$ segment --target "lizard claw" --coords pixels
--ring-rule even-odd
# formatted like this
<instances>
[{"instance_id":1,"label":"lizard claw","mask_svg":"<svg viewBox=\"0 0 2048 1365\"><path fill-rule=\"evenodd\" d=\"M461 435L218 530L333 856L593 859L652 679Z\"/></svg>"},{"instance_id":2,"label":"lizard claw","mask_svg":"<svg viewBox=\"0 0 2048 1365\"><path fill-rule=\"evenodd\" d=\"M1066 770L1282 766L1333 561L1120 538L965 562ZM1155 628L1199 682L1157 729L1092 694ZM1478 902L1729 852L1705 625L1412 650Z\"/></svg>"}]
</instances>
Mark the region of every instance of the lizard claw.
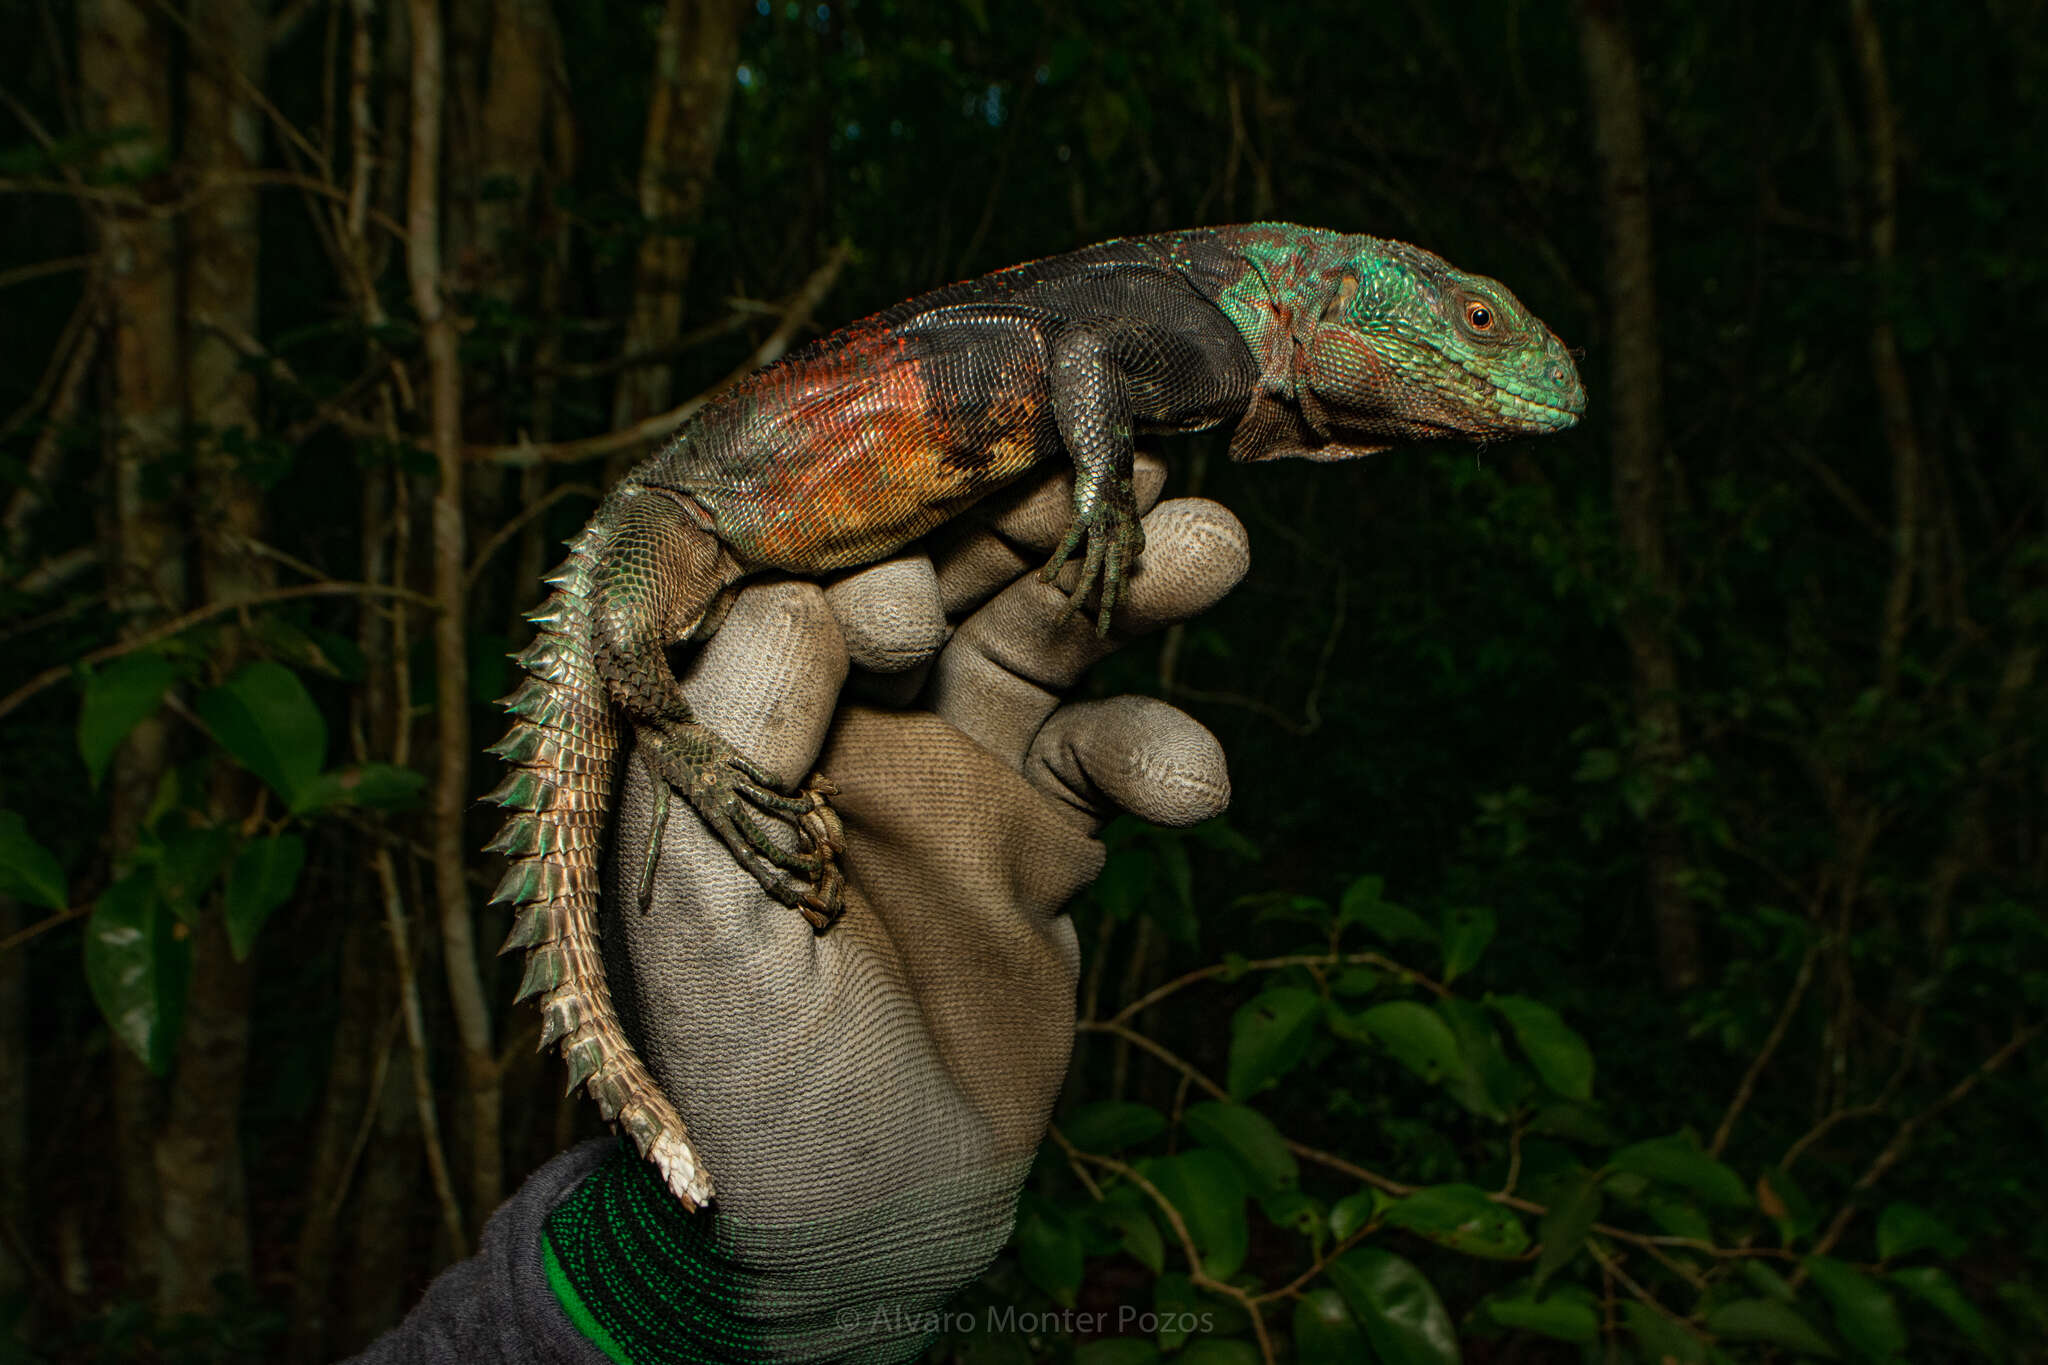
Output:
<instances>
[{"instance_id":1,"label":"lizard claw","mask_svg":"<svg viewBox=\"0 0 2048 1365\"><path fill-rule=\"evenodd\" d=\"M1144 547L1145 539L1129 479L1118 479L1111 486L1110 494L1078 507L1071 527L1040 575L1041 581L1052 582L1079 549L1083 555L1080 576L1069 594L1068 617L1076 613L1091 595L1098 596L1096 634L1106 638L1126 581Z\"/></svg>"},{"instance_id":2,"label":"lizard claw","mask_svg":"<svg viewBox=\"0 0 2048 1365\"><path fill-rule=\"evenodd\" d=\"M843 908L844 878L837 861L844 844L843 827L827 799L833 788L823 777L814 776L793 796L775 790L767 774L703 726L642 727L638 744L657 780L654 819L638 896L643 912L651 905L654 875L672 791L683 796L739 863L773 899L798 911L818 934L828 930ZM795 835L778 839L771 826L783 825Z\"/></svg>"}]
</instances>

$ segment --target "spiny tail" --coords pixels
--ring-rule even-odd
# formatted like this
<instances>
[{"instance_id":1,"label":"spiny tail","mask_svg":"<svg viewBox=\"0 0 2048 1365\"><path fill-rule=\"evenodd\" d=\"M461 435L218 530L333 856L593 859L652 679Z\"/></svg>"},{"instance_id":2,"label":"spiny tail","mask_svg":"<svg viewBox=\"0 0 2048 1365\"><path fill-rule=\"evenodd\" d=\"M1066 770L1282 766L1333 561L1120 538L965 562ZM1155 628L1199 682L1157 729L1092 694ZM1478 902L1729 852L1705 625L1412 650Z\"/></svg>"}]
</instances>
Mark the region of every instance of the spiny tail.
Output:
<instances>
[{"instance_id":1,"label":"spiny tail","mask_svg":"<svg viewBox=\"0 0 2048 1365\"><path fill-rule=\"evenodd\" d=\"M617 727L590 650L594 565L603 537L589 527L569 543L571 556L546 579L557 591L529 617L539 634L517 660L532 676L501 703L516 718L510 733L491 749L514 769L488 799L514 812L489 847L513 860L491 903L517 906L516 920L502 951L526 948L526 971L517 999L541 995L544 1014L541 1048L558 1041L569 1070L568 1091L585 1084L607 1120L617 1121L688 1209L700 1207L712 1198L712 1184L687 1136L683 1121L624 1035L612 1003L599 944L600 851L619 749Z\"/></svg>"}]
</instances>

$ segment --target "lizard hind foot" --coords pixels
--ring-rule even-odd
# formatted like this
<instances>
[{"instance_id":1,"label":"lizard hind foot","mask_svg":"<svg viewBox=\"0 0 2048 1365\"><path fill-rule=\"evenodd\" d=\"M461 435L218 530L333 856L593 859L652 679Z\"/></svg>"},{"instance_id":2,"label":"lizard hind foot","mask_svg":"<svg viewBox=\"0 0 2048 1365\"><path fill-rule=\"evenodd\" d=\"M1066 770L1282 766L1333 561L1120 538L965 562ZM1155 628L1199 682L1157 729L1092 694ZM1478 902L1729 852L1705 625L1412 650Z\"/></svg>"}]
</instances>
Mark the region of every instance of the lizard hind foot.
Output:
<instances>
[{"instance_id":1,"label":"lizard hind foot","mask_svg":"<svg viewBox=\"0 0 2048 1365\"><path fill-rule=\"evenodd\" d=\"M643 866L639 902L644 910L651 905L654 876L672 792L683 797L734 857L772 899L799 912L817 933L826 933L843 909L844 877L838 862L844 846L843 828L829 801L832 786L815 774L794 795L777 790L768 774L701 725L643 726L637 739L656 780L655 809L647 858Z\"/></svg>"},{"instance_id":2,"label":"lizard hind foot","mask_svg":"<svg viewBox=\"0 0 2048 1365\"><path fill-rule=\"evenodd\" d=\"M1126 484L1120 496L1103 499L1084 510L1078 510L1070 529L1041 572L1041 581L1052 583L1078 550L1082 556L1079 577L1068 594L1068 608L1061 619L1075 615L1092 596L1097 600L1097 636L1107 637L1113 615L1145 544L1145 534Z\"/></svg>"}]
</instances>

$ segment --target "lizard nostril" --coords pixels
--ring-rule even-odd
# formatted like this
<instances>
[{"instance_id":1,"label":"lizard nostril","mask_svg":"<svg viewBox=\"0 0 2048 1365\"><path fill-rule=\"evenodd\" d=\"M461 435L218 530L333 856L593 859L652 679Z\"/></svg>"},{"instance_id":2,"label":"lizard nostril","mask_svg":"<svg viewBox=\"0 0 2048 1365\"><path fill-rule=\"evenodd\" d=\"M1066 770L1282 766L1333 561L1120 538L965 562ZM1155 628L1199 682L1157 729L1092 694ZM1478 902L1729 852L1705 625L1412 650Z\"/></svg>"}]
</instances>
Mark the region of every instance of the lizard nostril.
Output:
<instances>
[{"instance_id":1,"label":"lizard nostril","mask_svg":"<svg viewBox=\"0 0 2048 1365\"><path fill-rule=\"evenodd\" d=\"M1559 385L1564 385L1567 381L1566 372L1562 366L1554 366L1550 372L1550 377L1553 382Z\"/></svg>"}]
</instances>

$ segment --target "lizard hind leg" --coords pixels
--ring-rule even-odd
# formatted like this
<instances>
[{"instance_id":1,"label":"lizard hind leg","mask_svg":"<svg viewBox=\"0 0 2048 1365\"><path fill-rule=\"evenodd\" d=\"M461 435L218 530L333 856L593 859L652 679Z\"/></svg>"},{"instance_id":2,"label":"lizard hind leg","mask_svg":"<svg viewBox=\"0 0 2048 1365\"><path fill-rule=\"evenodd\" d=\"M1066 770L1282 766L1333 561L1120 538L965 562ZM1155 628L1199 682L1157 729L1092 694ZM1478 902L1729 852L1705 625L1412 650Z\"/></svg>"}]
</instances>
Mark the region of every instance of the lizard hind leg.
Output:
<instances>
[{"instance_id":1,"label":"lizard hind leg","mask_svg":"<svg viewBox=\"0 0 2048 1365\"><path fill-rule=\"evenodd\" d=\"M668 662L667 647L699 627L740 574L739 566L686 501L662 488L628 484L617 489L607 505L611 530L596 564L597 607L592 625L595 660L611 697L635 735L635 748L655 778L655 805L647 855L638 872L637 903L644 912L651 905L661 848L676 795L687 803L772 898L799 911L821 933L839 913L843 882L836 863L842 837L819 778L790 795L776 789L776 781L695 716Z\"/></svg>"}]
</instances>

